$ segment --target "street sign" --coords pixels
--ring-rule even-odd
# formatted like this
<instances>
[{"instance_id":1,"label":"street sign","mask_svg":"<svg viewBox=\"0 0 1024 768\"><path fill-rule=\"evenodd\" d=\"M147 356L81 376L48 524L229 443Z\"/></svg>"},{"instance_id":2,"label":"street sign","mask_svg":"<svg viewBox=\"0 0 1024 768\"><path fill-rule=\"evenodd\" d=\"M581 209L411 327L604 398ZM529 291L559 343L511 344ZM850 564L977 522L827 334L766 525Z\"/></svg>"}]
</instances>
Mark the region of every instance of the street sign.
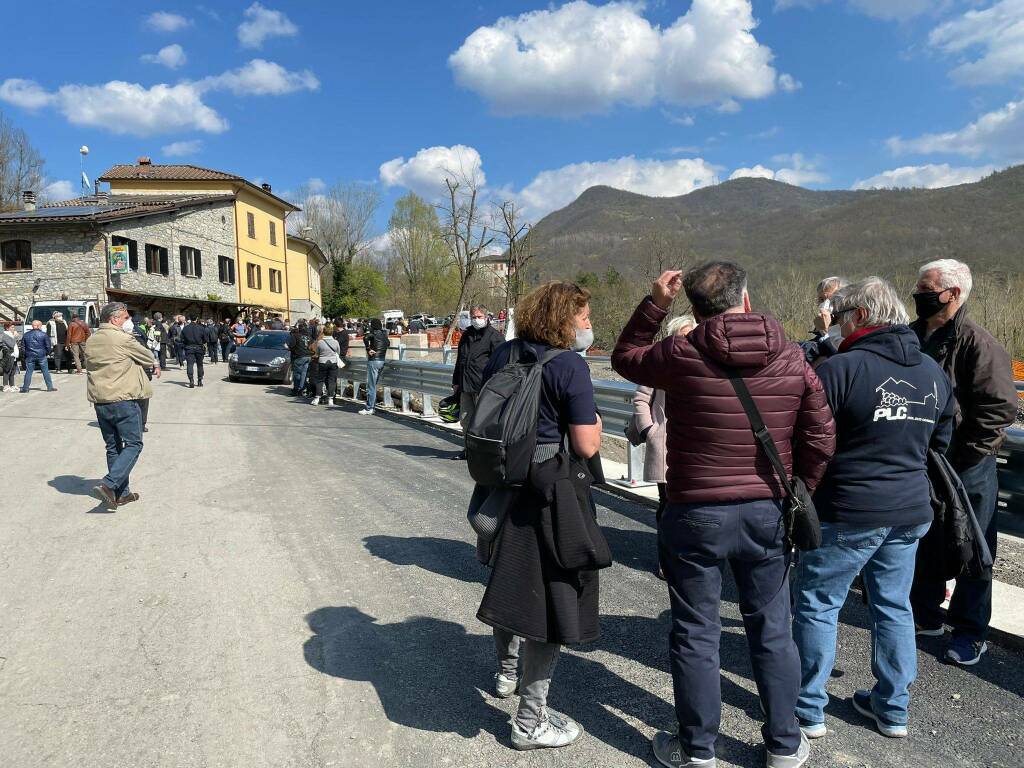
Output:
<instances>
[{"instance_id":1,"label":"street sign","mask_svg":"<svg viewBox=\"0 0 1024 768\"><path fill-rule=\"evenodd\" d=\"M127 245L114 245L109 247L109 252L110 274L124 274L129 272L129 250Z\"/></svg>"}]
</instances>

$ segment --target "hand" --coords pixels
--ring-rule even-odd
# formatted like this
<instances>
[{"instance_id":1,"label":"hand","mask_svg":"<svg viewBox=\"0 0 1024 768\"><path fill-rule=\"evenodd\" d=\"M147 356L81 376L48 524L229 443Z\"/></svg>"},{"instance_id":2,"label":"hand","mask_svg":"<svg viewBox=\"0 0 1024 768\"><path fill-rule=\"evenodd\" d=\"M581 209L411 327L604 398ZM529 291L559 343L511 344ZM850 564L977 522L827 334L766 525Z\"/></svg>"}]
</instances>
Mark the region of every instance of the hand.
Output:
<instances>
[{"instance_id":1,"label":"hand","mask_svg":"<svg viewBox=\"0 0 1024 768\"><path fill-rule=\"evenodd\" d=\"M373 350L368 350L367 354L368 354L369 357L374 357L376 356L376 352Z\"/></svg>"},{"instance_id":2,"label":"hand","mask_svg":"<svg viewBox=\"0 0 1024 768\"><path fill-rule=\"evenodd\" d=\"M155 378L160 378L161 374L161 370L159 366L154 367L154 372L153 374Z\"/></svg>"},{"instance_id":3,"label":"hand","mask_svg":"<svg viewBox=\"0 0 1024 768\"><path fill-rule=\"evenodd\" d=\"M682 288L682 270L669 270L664 272L654 283L652 287L652 298L655 304L660 308L666 311L670 309L676 297Z\"/></svg>"},{"instance_id":4,"label":"hand","mask_svg":"<svg viewBox=\"0 0 1024 768\"><path fill-rule=\"evenodd\" d=\"M820 332L823 333L827 332L831 324L831 312L824 310L820 310L814 321L814 328Z\"/></svg>"}]
</instances>

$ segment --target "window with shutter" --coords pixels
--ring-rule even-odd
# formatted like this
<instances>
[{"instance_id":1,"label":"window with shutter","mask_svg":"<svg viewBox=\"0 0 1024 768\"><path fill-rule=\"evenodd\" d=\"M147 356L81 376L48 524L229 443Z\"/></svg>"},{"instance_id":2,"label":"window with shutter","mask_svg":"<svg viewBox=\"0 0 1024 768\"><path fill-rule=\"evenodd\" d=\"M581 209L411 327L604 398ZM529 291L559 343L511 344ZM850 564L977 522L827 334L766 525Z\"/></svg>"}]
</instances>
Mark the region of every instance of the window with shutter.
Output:
<instances>
[{"instance_id":1,"label":"window with shutter","mask_svg":"<svg viewBox=\"0 0 1024 768\"><path fill-rule=\"evenodd\" d=\"M180 260L181 274L184 276L197 277L202 277L201 256L201 250L192 247L184 245L180 247Z\"/></svg>"},{"instance_id":2,"label":"window with shutter","mask_svg":"<svg viewBox=\"0 0 1024 768\"><path fill-rule=\"evenodd\" d=\"M164 276L169 276L169 253L167 248L159 248L159 272Z\"/></svg>"},{"instance_id":3,"label":"window with shutter","mask_svg":"<svg viewBox=\"0 0 1024 768\"><path fill-rule=\"evenodd\" d=\"M282 274L280 270L271 269L269 270L270 282L270 288L271 292L280 293L282 292Z\"/></svg>"},{"instance_id":4,"label":"window with shutter","mask_svg":"<svg viewBox=\"0 0 1024 768\"><path fill-rule=\"evenodd\" d=\"M277 241L276 234L276 223L273 221L269 221L269 237L271 245L276 245Z\"/></svg>"},{"instance_id":5,"label":"window with shutter","mask_svg":"<svg viewBox=\"0 0 1024 768\"><path fill-rule=\"evenodd\" d=\"M145 252L145 265L147 273L152 274L169 275L168 262L168 250L153 244L146 243L144 248Z\"/></svg>"},{"instance_id":6,"label":"window with shutter","mask_svg":"<svg viewBox=\"0 0 1024 768\"><path fill-rule=\"evenodd\" d=\"M247 212L247 221L248 237L254 239L256 238L255 229L255 220L253 212Z\"/></svg>"},{"instance_id":7,"label":"window with shutter","mask_svg":"<svg viewBox=\"0 0 1024 768\"><path fill-rule=\"evenodd\" d=\"M224 256L218 256L218 273L220 282L226 284L234 284L235 280L234 275L234 261L228 257Z\"/></svg>"},{"instance_id":8,"label":"window with shutter","mask_svg":"<svg viewBox=\"0 0 1024 768\"><path fill-rule=\"evenodd\" d=\"M8 240L0 244L0 251L2 271L26 271L32 269L31 252L31 243L27 240Z\"/></svg>"}]
</instances>

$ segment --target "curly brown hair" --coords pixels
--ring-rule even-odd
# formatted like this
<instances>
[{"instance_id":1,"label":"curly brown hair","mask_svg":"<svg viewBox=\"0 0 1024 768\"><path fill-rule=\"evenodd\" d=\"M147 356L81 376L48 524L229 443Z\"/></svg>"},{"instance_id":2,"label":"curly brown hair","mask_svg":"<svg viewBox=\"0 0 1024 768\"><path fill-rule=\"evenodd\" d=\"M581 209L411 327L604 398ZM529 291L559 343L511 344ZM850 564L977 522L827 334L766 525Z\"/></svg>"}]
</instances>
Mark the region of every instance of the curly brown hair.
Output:
<instances>
[{"instance_id":1,"label":"curly brown hair","mask_svg":"<svg viewBox=\"0 0 1024 768\"><path fill-rule=\"evenodd\" d=\"M550 281L535 289L518 302L515 312L515 323L517 336L563 349L571 348L575 340L575 316L589 303L591 296L590 291L573 283L561 281Z\"/></svg>"}]
</instances>

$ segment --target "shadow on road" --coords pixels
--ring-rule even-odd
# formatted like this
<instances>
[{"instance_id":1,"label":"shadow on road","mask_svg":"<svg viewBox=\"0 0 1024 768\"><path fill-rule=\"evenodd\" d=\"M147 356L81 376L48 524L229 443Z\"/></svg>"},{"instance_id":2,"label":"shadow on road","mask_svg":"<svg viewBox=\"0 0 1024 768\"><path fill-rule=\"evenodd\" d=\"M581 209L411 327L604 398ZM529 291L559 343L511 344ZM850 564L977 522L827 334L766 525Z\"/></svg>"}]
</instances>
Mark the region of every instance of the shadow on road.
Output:
<instances>
[{"instance_id":1,"label":"shadow on road","mask_svg":"<svg viewBox=\"0 0 1024 768\"><path fill-rule=\"evenodd\" d=\"M415 445L399 445L394 444L381 446L384 448L401 452L409 456L421 458L427 458L452 459L461 453L461 449L451 451L447 451L432 447Z\"/></svg>"},{"instance_id":2,"label":"shadow on road","mask_svg":"<svg viewBox=\"0 0 1024 768\"><path fill-rule=\"evenodd\" d=\"M433 537L401 537L378 535L364 538L363 542L369 554L395 564L403 566L414 565L436 574L470 583L486 584L490 572L476 558L474 547L463 541Z\"/></svg>"},{"instance_id":3,"label":"shadow on road","mask_svg":"<svg viewBox=\"0 0 1024 768\"><path fill-rule=\"evenodd\" d=\"M46 484L63 494L87 497L91 499L96 499L90 490L99 483L100 479L89 479L78 476L62 475L49 480ZM96 506L86 512L91 513L111 513L103 502L97 500Z\"/></svg>"}]
</instances>

